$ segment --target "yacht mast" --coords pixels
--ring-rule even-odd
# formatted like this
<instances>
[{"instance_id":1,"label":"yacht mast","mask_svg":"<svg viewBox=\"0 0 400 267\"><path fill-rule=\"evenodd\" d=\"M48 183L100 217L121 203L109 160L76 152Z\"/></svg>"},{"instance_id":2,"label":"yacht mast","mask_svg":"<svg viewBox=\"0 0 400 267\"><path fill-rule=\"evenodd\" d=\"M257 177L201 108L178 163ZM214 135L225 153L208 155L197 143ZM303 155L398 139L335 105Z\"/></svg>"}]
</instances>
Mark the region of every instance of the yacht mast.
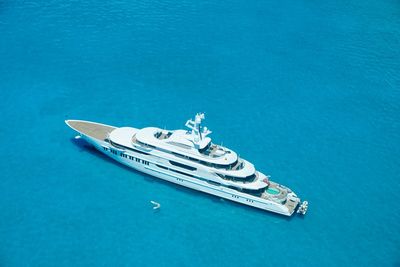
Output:
<instances>
[{"instance_id":1,"label":"yacht mast","mask_svg":"<svg viewBox=\"0 0 400 267\"><path fill-rule=\"evenodd\" d=\"M195 117L195 120L188 120L185 125L186 126L190 129L191 129L191 140L194 144L197 149L200 149L204 147L209 142L203 142L203 141L207 135L211 133L212 132L207 129L207 127L201 127L201 123L205 118L205 114L203 113L197 113Z\"/></svg>"}]
</instances>

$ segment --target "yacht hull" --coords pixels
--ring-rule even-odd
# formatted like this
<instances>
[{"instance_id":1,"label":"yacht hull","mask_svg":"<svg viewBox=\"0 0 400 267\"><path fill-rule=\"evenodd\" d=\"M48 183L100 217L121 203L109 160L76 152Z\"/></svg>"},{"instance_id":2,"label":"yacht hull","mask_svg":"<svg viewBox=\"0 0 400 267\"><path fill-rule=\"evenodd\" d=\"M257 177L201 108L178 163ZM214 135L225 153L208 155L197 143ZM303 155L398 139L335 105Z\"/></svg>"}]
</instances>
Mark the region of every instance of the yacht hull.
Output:
<instances>
[{"instance_id":1,"label":"yacht hull","mask_svg":"<svg viewBox=\"0 0 400 267\"><path fill-rule=\"evenodd\" d=\"M107 140L107 138L99 138L80 130L79 128L71 125L70 121L66 121L67 125L79 133L82 139L86 140L90 144L94 146L97 150L104 154L125 165L142 172L164 180L170 182L222 198L249 206L283 215L290 216L294 213L295 209L300 201L293 192L293 198L297 200L293 208L289 208L283 204L279 203L259 197L221 186L217 186L204 181L201 181L195 178L191 178L181 174L164 169L159 168L158 166L163 163L162 160L151 155L145 155L141 153L137 153L112 146ZM105 125L107 127L115 128L116 127ZM103 124L95 124L99 126Z\"/></svg>"}]
</instances>

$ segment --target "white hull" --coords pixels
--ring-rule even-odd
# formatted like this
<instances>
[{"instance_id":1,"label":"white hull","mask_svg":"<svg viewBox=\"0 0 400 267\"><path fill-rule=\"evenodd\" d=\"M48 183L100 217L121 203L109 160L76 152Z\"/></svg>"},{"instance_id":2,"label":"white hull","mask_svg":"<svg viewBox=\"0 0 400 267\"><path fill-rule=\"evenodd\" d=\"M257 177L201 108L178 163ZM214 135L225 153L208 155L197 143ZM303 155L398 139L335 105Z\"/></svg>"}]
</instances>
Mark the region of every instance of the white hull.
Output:
<instances>
[{"instance_id":1,"label":"white hull","mask_svg":"<svg viewBox=\"0 0 400 267\"><path fill-rule=\"evenodd\" d=\"M91 144L98 150L108 156L121 163L137 170L164 180L190 188L199 191L203 192L246 205L268 211L288 216L292 215L294 210L290 211L285 205L268 200L225 187L221 186L217 186L194 178L187 177L183 175L159 168L155 165L162 163L156 160L150 155L144 155L111 147L109 143L92 138L81 133L83 139L84 139ZM121 151L128 156L128 158L120 156ZM110 148L119 153L113 154L110 150ZM129 159L129 155L135 159L133 160ZM145 165L142 161L148 162ZM135 160L139 158L139 162Z\"/></svg>"}]
</instances>

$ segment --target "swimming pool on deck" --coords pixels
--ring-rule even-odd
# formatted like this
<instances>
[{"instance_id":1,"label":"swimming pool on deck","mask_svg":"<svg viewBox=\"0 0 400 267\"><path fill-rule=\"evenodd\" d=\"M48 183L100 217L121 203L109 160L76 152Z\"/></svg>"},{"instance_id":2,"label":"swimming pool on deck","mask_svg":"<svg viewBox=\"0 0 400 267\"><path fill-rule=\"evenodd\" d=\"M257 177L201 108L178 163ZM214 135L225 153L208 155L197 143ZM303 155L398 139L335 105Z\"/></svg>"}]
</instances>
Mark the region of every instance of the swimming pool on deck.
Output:
<instances>
[{"instance_id":1,"label":"swimming pool on deck","mask_svg":"<svg viewBox=\"0 0 400 267\"><path fill-rule=\"evenodd\" d=\"M265 191L269 194L274 195L278 195L280 192L280 190L276 188L269 188Z\"/></svg>"}]
</instances>

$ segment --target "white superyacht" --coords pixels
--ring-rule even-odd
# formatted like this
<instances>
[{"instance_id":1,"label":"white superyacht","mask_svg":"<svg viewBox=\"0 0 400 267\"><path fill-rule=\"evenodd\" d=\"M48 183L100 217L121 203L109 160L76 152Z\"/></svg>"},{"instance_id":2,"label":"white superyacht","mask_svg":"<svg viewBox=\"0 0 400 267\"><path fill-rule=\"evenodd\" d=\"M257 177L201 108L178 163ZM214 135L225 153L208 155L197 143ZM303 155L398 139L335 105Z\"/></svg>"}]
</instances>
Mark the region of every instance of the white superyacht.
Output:
<instances>
[{"instance_id":1,"label":"white superyacht","mask_svg":"<svg viewBox=\"0 0 400 267\"><path fill-rule=\"evenodd\" d=\"M233 151L225 147L213 144L209 136L211 131L201 125L204 115L203 113L198 113L193 120L187 120L186 125L190 130L165 130L154 127L140 129L129 127L116 127L93 122L78 120L65 120L66 124L74 130L78 132L80 136L100 151L119 162L138 170L151 175L186 187L250 206L288 216L292 215L298 206L297 212L303 214L307 212L307 202L300 204L300 199L290 189L269 180L267 176L256 170L253 164L241 158Z\"/></svg>"}]
</instances>

